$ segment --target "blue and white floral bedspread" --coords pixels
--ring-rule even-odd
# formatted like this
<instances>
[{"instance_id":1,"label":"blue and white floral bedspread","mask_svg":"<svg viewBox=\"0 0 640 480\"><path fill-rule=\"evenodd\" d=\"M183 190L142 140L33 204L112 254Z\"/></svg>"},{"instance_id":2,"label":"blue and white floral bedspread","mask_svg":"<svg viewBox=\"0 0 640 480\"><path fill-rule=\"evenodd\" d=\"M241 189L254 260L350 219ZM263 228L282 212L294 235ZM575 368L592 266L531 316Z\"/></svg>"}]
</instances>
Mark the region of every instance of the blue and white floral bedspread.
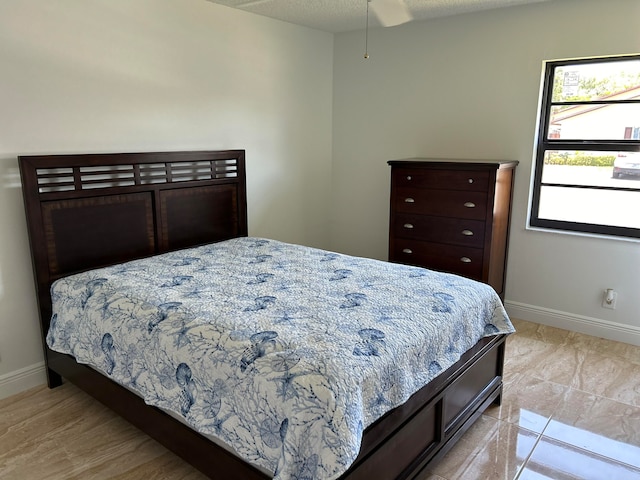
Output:
<instances>
[{"instance_id":1,"label":"blue and white floral bedspread","mask_svg":"<svg viewBox=\"0 0 640 480\"><path fill-rule=\"evenodd\" d=\"M515 331L492 287L459 277L418 268L343 255L259 238L240 238L74 275L57 281L52 287L53 315L47 342L52 349L73 355L79 362L89 364L144 397L147 403L175 412L196 429L224 440L243 458L272 472L277 479L334 479L344 472L358 455L363 430L383 414L406 401L415 392L452 364L482 337Z\"/></svg>"}]
</instances>

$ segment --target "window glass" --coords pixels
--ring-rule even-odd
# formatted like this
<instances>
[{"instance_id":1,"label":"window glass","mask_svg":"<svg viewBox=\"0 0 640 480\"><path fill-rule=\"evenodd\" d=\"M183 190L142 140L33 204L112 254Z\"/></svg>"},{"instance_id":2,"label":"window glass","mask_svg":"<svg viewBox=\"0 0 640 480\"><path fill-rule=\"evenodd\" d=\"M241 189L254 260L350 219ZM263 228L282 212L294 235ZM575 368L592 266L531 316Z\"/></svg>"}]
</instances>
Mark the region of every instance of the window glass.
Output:
<instances>
[{"instance_id":1,"label":"window glass","mask_svg":"<svg viewBox=\"0 0 640 480\"><path fill-rule=\"evenodd\" d=\"M608 140L638 139L640 122L640 104L620 103L610 104L582 104L570 107L555 105L551 107L548 135L548 139L563 139L567 140L586 139L595 140L599 139ZM634 99L640 100L640 86L633 91Z\"/></svg>"},{"instance_id":2,"label":"window glass","mask_svg":"<svg viewBox=\"0 0 640 480\"><path fill-rule=\"evenodd\" d=\"M613 175L613 169L618 157L618 152L596 151L554 150L545 152L542 184L554 184L613 187L624 186L631 188L640 188L640 183L631 178L625 179L620 183Z\"/></svg>"},{"instance_id":3,"label":"window glass","mask_svg":"<svg viewBox=\"0 0 640 480\"><path fill-rule=\"evenodd\" d=\"M591 190L546 186L542 186L540 201L540 217L545 219L590 224L597 224L640 229L640 215L637 204L639 195L635 192L612 190ZM623 208L617 208L618 204Z\"/></svg>"},{"instance_id":4,"label":"window glass","mask_svg":"<svg viewBox=\"0 0 640 480\"><path fill-rule=\"evenodd\" d=\"M640 86L640 59L629 58L624 61L603 61L584 63L580 63L580 60L553 67L553 83L552 102L596 101L605 99L612 100L623 100L625 91Z\"/></svg>"}]
</instances>

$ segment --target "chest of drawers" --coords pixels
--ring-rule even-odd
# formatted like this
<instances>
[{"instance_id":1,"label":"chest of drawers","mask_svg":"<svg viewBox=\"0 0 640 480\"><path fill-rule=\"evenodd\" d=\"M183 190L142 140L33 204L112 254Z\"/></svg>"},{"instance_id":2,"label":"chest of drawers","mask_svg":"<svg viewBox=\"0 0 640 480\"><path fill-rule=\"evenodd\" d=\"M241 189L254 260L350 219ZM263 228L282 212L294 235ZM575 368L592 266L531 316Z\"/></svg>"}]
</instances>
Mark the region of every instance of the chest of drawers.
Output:
<instances>
[{"instance_id":1,"label":"chest of drawers","mask_svg":"<svg viewBox=\"0 0 640 480\"><path fill-rule=\"evenodd\" d=\"M490 284L503 299L512 191L516 161L446 160L418 158L388 161L391 171L390 225L389 242L389 260L457 274Z\"/></svg>"}]
</instances>

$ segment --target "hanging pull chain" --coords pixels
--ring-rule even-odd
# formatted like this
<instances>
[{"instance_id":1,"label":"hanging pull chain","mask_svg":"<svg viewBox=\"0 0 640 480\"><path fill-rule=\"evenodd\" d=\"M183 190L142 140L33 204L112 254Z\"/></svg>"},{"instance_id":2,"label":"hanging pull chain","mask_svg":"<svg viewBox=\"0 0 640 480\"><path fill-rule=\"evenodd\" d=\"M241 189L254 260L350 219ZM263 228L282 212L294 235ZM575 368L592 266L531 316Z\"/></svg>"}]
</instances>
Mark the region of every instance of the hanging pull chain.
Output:
<instances>
[{"instance_id":1,"label":"hanging pull chain","mask_svg":"<svg viewBox=\"0 0 640 480\"><path fill-rule=\"evenodd\" d=\"M364 59L369 59L368 48L368 40L369 20L369 4L371 0L366 0L367 4L366 15L365 39L365 48Z\"/></svg>"}]
</instances>

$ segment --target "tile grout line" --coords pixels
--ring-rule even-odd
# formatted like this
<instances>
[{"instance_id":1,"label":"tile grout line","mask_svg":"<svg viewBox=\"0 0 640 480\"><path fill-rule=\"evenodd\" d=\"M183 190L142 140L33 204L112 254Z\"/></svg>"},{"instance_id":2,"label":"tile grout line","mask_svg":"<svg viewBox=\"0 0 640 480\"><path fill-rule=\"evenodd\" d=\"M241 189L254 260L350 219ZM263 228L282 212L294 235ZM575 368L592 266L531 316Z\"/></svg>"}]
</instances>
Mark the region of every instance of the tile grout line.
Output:
<instances>
[{"instance_id":1,"label":"tile grout line","mask_svg":"<svg viewBox=\"0 0 640 480\"><path fill-rule=\"evenodd\" d=\"M533 446L521 465L513 479L514 480L519 480L520 476L525 469L526 466L540 442L543 437L544 432L550 423L553 417L553 414L549 416L549 417L544 427L541 432L537 434L538 436Z\"/></svg>"}]
</instances>

